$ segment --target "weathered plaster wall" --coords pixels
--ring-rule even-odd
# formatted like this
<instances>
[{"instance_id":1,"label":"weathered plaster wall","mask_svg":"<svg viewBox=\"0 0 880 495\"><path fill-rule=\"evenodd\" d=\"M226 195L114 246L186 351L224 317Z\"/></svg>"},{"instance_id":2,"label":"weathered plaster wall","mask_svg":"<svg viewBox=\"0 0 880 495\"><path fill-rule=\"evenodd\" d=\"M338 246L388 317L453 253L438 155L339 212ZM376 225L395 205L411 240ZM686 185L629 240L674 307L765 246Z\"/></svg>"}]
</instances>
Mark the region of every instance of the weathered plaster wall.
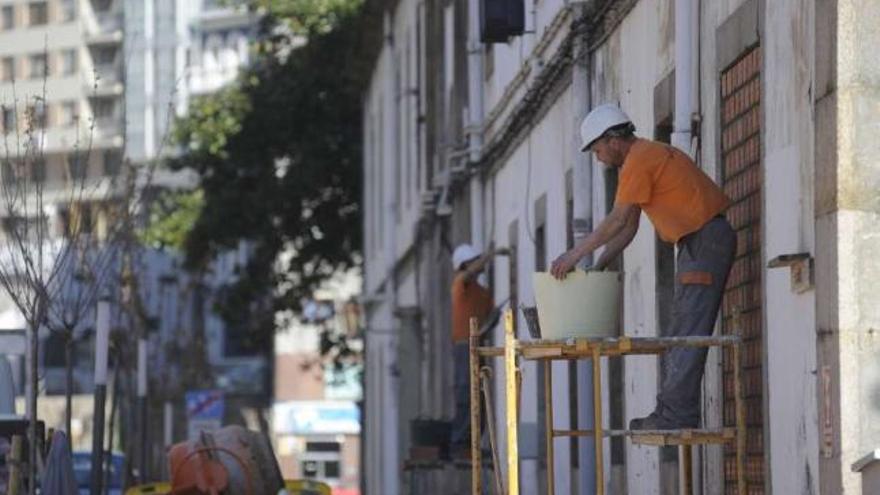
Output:
<instances>
[{"instance_id":1,"label":"weathered plaster wall","mask_svg":"<svg viewBox=\"0 0 880 495\"><path fill-rule=\"evenodd\" d=\"M816 290L798 294L790 290L788 269L765 269L766 367L768 478L774 493L817 493L817 471L823 493L857 493L858 483L848 465L880 442L876 401L880 380L877 336L880 314L876 304L876 281L880 272L875 254L880 248L880 168L877 161L880 114L879 7L869 0L752 0L765 24L753 22L764 53L764 261L785 253L806 252L816 255ZM575 153L573 95L566 89L547 112L536 117L526 139L520 142L488 181L484 210L485 232L499 246L506 245L510 222L518 221L517 279L520 303L532 304L531 276L534 266L534 201L543 194L547 197L547 263L563 250L565 240L564 177ZM592 103L619 102L634 120L642 137L653 135L654 87L673 70L672 0L639 1L620 26L592 55ZM718 76L725 65L720 54L737 46L720 36L721 28L748 0L700 2L699 58L701 127L698 156L701 167L714 177L719 177ZM385 174L399 171L391 156L413 157L414 150L401 141L389 147L382 133L399 127L387 116L388 99L397 97L384 79L388 64L398 64L404 88L414 55L401 45L381 55L367 99L367 165L384 169L367 183L368 192L384 194ZM492 47L494 71L485 83L487 115L505 104L503 94L516 85L525 92L544 59L529 59L530 52L547 33L562 8L562 0L542 0L526 15L536 32ZM624 329L628 335L656 335L655 247L653 226L644 217L637 237L625 255ZM414 305L416 283L422 296L434 350L449 323L441 317L449 303L441 270L428 268L448 262L436 227L418 263L435 279L418 281L408 268L400 279L399 300ZM653 409L657 378L656 358L627 358L625 370L625 421ZM658 450L626 445L627 492L659 493ZM376 381L393 361L395 340L383 336L368 343L368 394L386 400L388 381ZM720 425L720 361L715 351L710 354L705 383L706 426ZM401 189L403 206L395 249L399 257L412 243L418 204ZM524 374L522 422L533 423L539 418L535 365L528 364ZM721 459L718 447L703 450L705 494L721 494ZM377 288L385 276L381 235L367 252L366 288ZM395 40L411 40L418 13L413 2L402 2L394 19ZM554 364L555 423L566 427L568 407L561 407L568 385L564 367ZM568 441L556 440L557 492L571 485ZM448 390L447 363L431 358L421 379L435 390ZM593 165L594 211L600 220L607 199L601 166ZM507 298L508 260L499 259L494 268L496 301ZM388 306L374 306L371 327L390 330L396 322ZM524 493L538 493L535 460L523 460ZM364 228L383 233L383 199L368 196L377 206ZM422 408L447 411L449 403L427 395ZM379 454L380 440L367 429L367 453ZM399 124L412 116L404 99L395 114ZM503 376L496 380L497 405L502 406ZM829 429L816 411L832 410ZM824 434L831 434L831 447L823 458ZM400 139L411 140L414 134L400 127ZM496 122L485 139L502 129Z\"/></svg>"},{"instance_id":2,"label":"weathered plaster wall","mask_svg":"<svg viewBox=\"0 0 880 495\"><path fill-rule=\"evenodd\" d=\"M764 187L764 262L784 254L815 253L815 243L812 201L813 192L813 75L813 2L798 0L765 2L764 18L765 26L762 42L764 61L763 74L764 133L763 137ZM815 290L798 294L791 290L789 268L765 269L766 397L769 414L764 418L769 437L766 453L770 483L775 493L817 493L818 482L815 338L812 331L815 327Z\"/></svg>"},{"instance_id":3,"label":"weathered plaster wall","mask_svg":"<svg viewBox=\"0 0 880 495\"><path fill-rule=\"evenodd\" d=\"M817 62L819 87L827 92L818 93L816 140L817 151L816 238L819 246L817 260L817 310L819 337L818 361L820 369L819 400L821 413L819 418L821 445L820 469L822 493L860 493L861 485L858 475L850 470L851 464L880 443L880 408L876 405L880 384L880 339L876 330L880 327L880 307L877 303L877 283L880 267L876 254L880 248L880 145L876 138L880 123L880 53L876 48L880 42L880 5L873 1L847 0L838 2L817 2L816 30L821 36L816 52L826 55L831 64ZM820 14L831 27L820 27Z\"/></svg>"},{"instance_id":4,"label":"weathered plaster wall","mask_svg":"<svg viewBox=\"0 0 880 495\"><path fill-rule=\"evenodd\" d=\"M593 101L595 105L610 102L619 103L632 119L640 136L652 139L654 131L654 87L673 69L673 25L671 2L639 2L609 39L593 55ZM624 303L623 332L631 336L657 336L655 233L650 221L643 214L638 234L624 254ZM624 425L632 418L646 415L654 409L657 386L657 361L655 357L632 356L624 359ZM639 447L625 441L626 489L631 493L660 493L658 450L654 447ZM594 209L597 219L604 216L605 206L612 191L606 191L601 166L597 163L594 170Z\"/></svg>"},{"instance_id":5,"label":"weathered plaster wall","mask_svg":"<svg viewBox=\"0 0 880 495\"><path fill-rule=\"evenodd\" d=\"M574 147L570 101L571 93L567 89L542 119L534 124L528 137L515 150L489 182L494 203L487 209L495 246L507 246L509 225L516 220L518 227L517 251L517 291L520 304L531 306L535 303L531 276L535 270L534 211L535 201L544 194L546 198L546 265L565 250L565 173L571 162L571 154ZM523 367L521 423L521 444L532 446L544 440L534 436L539 407L543 407L543 398L538 396L537 375L537 362L524 362ZM568 380L566 363L558 362L553 364L554 422L559 428L567 428L569 424L567 401ZM570 490L571 474L568 440L556 439L555 444L556 487L559 494ZM509 297L509 267L507 258L498 258L495 263L495 300L501 301ZM523 462L521 472L523 493L543 493L547 488L537 486L536 461L531 459ZM499 368L495 391L498 400L498 432L504 432L503 371ZM520 338L528 339L528 332L520 312L517 312ZM503 342L503 330L499 325L494 338L497 343ZM525 446L526 451L534 450Z\"/></svg>"}]
</instances>

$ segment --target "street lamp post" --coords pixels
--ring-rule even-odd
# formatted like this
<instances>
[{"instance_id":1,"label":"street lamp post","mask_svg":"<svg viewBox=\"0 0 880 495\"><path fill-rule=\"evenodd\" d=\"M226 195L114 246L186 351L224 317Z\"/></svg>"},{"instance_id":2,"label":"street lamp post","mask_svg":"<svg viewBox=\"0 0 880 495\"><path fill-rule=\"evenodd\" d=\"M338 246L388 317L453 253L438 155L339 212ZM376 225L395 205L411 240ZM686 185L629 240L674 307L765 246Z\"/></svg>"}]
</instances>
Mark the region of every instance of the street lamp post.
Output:
<instances>
[{"instance_id":1,"label":"street lamp post","mask_svg":"<svg viewBox=\"0 0 880 495\"><path fill-rule=\"evenodd\" d=\"M141 450L140 459L140 476L142 481L146 481L147 459L148 452L147 431L148 410L147 395L147 338L142 334L138 340L137 383L137 390L139 414L141 418L140 425Z\"/></svg>"},{"instance_id":2,"label":"street lamp post","mask_svg":"<svg viewBox=\"0 0 880 495\"><path fill-rule=\"evenodd\" d=\"M98 301L96 323L95 373L94 378L95 383L94 398L94 420L91 469L91 486L93 495L102 495L104 452L103 446L108 360L110 320L109 300L103 299Z\"/></svg>"}]
</instances>

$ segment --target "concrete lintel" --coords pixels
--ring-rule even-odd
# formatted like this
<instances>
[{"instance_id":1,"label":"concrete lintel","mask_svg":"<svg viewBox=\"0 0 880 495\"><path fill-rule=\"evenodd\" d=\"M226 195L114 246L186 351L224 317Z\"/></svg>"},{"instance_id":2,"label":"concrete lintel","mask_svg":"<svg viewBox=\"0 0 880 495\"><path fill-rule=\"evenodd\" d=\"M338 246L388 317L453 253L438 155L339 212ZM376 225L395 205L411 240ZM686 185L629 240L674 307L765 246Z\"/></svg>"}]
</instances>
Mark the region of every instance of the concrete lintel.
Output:
<instances>
[{"instance_id":1,"label":"concrete lintel","mask_svg":"<svg viewBox=\"0 0 880 495\"><path fill-rule=\"evenodd\" d=\"M764 0L749 0L744 3L716 30L717 48L717 66L721 72L735 62L745 50L759 42L763 31L764 17Z\"/></svg>"}]
</instances>

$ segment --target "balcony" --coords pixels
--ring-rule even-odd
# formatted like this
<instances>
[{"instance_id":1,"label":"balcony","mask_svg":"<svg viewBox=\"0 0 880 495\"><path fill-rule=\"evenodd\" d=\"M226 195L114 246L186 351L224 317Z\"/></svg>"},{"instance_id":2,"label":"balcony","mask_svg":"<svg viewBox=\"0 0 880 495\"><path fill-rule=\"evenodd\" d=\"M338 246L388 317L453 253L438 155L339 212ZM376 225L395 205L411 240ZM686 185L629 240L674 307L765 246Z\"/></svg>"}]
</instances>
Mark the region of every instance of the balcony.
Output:
<instances>
[{"instance_id":1,"label":"balcony","mask_svg":"<svg viewBox=\"0 0 880 495\"><path fill-rule=\"evenodd\" d=\"M107 117L99 117L95 119L92 137L92 142L93 148L99 149L121 147L123 143L123 122L121 116L109 116Z\"/></svg>"},{"instance_id":2,"label":"balcony","mask_svg":"<svg viewBox=\"0 0 880 495\"><path fill-rule=\"evenodd\" d=\"M84 18L85 24L85 40L90 45L120 44L123 39L123 19L121 11L97 12L94 16Z\"/></svg>"},{"instance_id":3,"label":"balcony","mask_svg":"<svg viewBox=\"0 0 880 495\"><path fill-rule=\"evenodd\" d=\"M207 5L203 6L203 10L190 22L201 31L207 31L228 30L232 29L245 30L253 27L256 23L256 17L243 5L228 6L219 4L213 6Z\"/></svg>"},{"instance_id":4,"label":"balcony","mask_svg":"<svg viewBox=\"0 0 880 495\"><path fill-rule=\"evenodd\" d=\"M117 64L100 64L95 66L93 71L87 73L83 76L86 93L91 97L109 97L122 95L124 89L121 74L121 67Z\"/></svg>"}]
</instances>

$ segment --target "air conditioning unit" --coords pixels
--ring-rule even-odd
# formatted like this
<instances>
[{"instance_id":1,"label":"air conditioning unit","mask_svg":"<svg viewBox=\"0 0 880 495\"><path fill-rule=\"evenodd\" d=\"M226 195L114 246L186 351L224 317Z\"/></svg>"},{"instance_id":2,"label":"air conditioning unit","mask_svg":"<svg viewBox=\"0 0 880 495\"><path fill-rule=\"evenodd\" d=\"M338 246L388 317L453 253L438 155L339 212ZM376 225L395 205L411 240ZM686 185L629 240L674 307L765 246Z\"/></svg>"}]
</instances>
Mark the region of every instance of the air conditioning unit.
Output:
<instances>
[{"instance_id":1,"label":"air conditioning unit","mask_svg":"<svg viewBox=\"0 0 880 495\"><path fill-rule=\"evenodd\" d=\"M506 43L510 37L522 35L525 29L525 0L480 0L481 42L486 43Z\"/></svg>"}]
</instances>

